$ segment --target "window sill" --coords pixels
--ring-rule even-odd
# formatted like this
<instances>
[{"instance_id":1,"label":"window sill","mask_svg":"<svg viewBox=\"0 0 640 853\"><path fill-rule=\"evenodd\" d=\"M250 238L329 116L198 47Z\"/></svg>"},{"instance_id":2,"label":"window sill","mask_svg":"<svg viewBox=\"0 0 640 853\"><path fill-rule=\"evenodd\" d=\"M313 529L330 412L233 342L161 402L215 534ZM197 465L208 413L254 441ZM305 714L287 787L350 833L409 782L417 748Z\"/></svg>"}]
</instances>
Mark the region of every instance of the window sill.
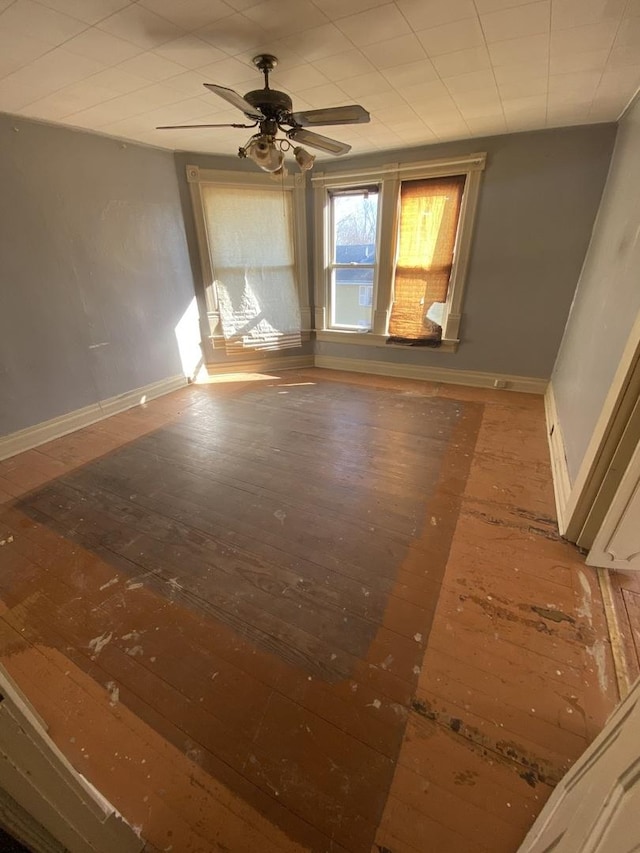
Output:
<instances>
[{"instance_id":1,"label":"window sill","mask_svg":"<svg viewBox=\"0 0 640 853\"><path fill-rule=\"evenodd\" d=\"M438 347L415 347L399 344L387 344L388 337L384 335L377 335L370 332L361 332L345 330L319 330L315 332L316 340L321 342L349 344L377 347L388 349L413 350L424 350L434 353L447 353L456 352L459 342L458 340L442 340Z\"/></svg>"}]
</instances>

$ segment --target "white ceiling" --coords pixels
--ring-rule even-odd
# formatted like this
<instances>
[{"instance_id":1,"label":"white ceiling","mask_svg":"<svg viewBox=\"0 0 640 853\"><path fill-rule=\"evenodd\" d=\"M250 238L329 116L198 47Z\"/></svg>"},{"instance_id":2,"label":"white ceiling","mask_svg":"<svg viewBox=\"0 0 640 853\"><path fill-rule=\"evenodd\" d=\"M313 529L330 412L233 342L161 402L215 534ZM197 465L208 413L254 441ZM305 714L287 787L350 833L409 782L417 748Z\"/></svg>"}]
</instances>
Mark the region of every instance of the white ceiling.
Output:
<instances>
[{"instance_id":1,"label":"white ceiling","mask_svg":"<svg viewBox=\"0 0 640 853\"><path fill-rule=\"evenodd\" d=\"M242 94L263 84L250 59L258 52L272 52L281 60L272 77L272 86L290 93L296 110L358 102L371 112L371 124L318 130L352 144L354 153L512 131L616 120L640 84L640 0L287 0L78 0L0 0L0 110L170 148L234 154L250 130L156 131L156 124L243 121L242 114L202 87L204 80L233 88Z\"/></svg>"}]
</instances>

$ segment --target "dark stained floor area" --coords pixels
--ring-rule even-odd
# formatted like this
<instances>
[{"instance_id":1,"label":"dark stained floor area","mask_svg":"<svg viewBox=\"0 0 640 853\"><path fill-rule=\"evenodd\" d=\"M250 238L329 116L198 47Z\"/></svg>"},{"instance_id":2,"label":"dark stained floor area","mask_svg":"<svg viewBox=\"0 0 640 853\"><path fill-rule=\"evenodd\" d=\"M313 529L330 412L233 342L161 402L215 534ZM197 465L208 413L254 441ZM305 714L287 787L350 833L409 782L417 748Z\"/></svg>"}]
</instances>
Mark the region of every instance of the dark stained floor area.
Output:
<instances>
[{"instance_id":1,"label":"dark stained floor area","mask_svg":"<svg viewBox=\"0 0 640 853\"><path fill-rule=\"evenodd\" d=\"M0 659L50 726L50 734L71 760L141 830L151 849L182 851L344 851L506 853L514 852L554 785L598 732L617 698L598 580L575 549L557 537L541 398L530 396L308 369L190 387L0 463Z\"/></svg>"}]
</instances>

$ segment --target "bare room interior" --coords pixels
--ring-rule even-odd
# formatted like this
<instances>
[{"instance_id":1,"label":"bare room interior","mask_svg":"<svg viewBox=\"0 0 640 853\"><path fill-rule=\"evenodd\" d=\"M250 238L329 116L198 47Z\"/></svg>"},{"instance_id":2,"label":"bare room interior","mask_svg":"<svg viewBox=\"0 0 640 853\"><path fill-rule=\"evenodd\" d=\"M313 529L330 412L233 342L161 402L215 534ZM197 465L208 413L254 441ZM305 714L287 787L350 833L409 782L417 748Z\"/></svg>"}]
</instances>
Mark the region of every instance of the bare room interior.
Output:
<instances>
[{"instance_id":1,"label":"bare room interior","mask_svg":"<svg viewBox=\"0 0 640 853\"><path fill-rule=\"evenodd\" d=\"M640 1L632 0L0 0L0 850L39 853L582 853L629 853L640 845L640 405Z\"/></svg>"}]
</instances>

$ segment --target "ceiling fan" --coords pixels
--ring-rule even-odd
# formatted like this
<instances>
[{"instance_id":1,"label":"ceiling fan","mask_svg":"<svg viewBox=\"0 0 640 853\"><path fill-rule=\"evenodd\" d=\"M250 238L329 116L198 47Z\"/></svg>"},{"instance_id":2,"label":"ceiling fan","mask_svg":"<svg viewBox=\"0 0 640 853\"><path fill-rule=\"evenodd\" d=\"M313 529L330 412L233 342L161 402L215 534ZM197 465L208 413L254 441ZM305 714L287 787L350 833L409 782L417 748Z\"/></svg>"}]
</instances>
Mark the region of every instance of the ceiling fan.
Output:
<instances>
[{"instance_id":1,"label":"ceiling fan","mask_svg":"<svg viewBox=\"0 0 640 853\"><path fill-rule=\"evenodd\" d=\"M156 128L162 130L227 127L250 128L259 127L259 132L253 135L245 145L239 149L238 156L242 158L249 157L259 166L266 171L277 174L284 173L284 152L292 148L296 160L302 171L312 169L315 158L296 143L302 143L327 153L338 156L348 153L352 146L305 129L314 126L368 123L371 115L358 104L328 108L314 109L292 113L292 101L288 94L269 88L269 75L278 62L275 56L268 54L261 54L253 58L253 63L263 73L265 84L263 89L251 91L242 96L233 90L216 84L202 84L207 88L240 110L253 123L209 124L163 126ZM278 131L283 131L285 138L277 138Z\"/></svg>"}]
</instances>

